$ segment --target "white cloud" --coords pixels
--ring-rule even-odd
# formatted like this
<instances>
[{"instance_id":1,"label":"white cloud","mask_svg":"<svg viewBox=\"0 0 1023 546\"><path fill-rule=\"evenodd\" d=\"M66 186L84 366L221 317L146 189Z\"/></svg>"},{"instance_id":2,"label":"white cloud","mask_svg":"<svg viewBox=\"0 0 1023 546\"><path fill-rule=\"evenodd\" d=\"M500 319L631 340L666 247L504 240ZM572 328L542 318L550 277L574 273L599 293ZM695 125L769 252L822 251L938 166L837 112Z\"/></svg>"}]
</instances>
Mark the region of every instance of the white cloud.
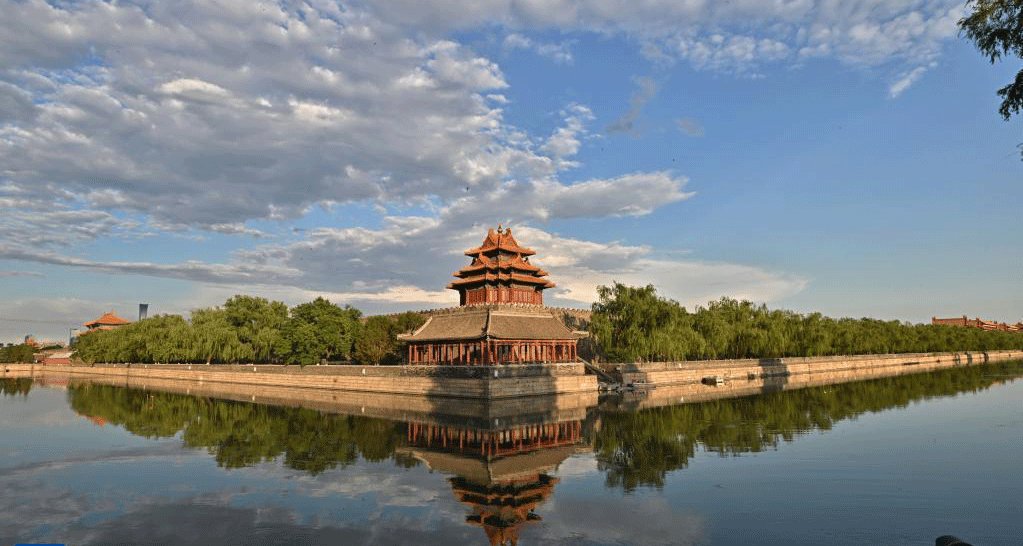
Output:
<instances>
[{"instance_id":1,"label":"white cloud","mask_svg":"<svg viewBox=\"0 0 1023 546\"><path fill-rule=\"evenodd\" d=\"M2 259L104 273L178 279L221 290L240 288L298 298L321 293L368 306L443 304L448 274L463 265L461 251L476 244L487 226L502 220L518 227L575 218L639 217L694 196L682 174L658 170L568 180L565 173L577 166L595 116L584 104L566 104L561 126L526 132L505 120L507 79L497 63L452 40L453 30L497 25L505 36L503 45L570 63L572 40L551 44L535 38L534 29L623 35L706 69L752 73L761 62L793 62L825 50L848 63L877 64L893 58L928 59L948 31L949 10L910 2L897 5L869 1L853 12L829 2L773 4L743 0L731 4L655 2L634 5L587 2L407 2L281 4L265 1L223 5L197 2L138 5L90 0L77 3L0 2L0 215L0 255ZM595 285L616 278L666 286L666 294L683 299L721 292L703 288L709 271L728 280L720 289L768 300L798 289L798 280L738 265L654 261L650 247L603 241L566 240L526 227L563 286L551 298L583 304ZM127 261L89 257L81 245L106 239L149 237L154 233L196 238L195 228L259 240L219 262L177 259ZM371 228L313 228L300 238L285 235L291 219L310 216L311 209L355 202L376 206L379 224ZM635 78L637 89L626 111L607 130L634 131L645 105L659 90L654 79ZM414 219L397 216L411 207L427 211ZM685 279L705 279L687 287L675 281L681 273Z\"/></svg>"},{"instance_id":2,"label":"white cloud","mask_svg":"<svg viewBox=\"0 0 1023 546\"><path fill-rule=\"evenodd\" d=\"M372 200L397 204L431 198L449 199L466 186L484 191L512 176L549 175L552 160L532 150L532 142L504 123L501 108L483 96L508 86L497 64L448 39L408 38L404 29L357 10L321 4L290 8L271 2L254 3L243 15L200 2L146 8L99 2L53 5L32 1L8 6L0 26L0 44L19 44L0 55L0 114L9 122L0 125L0 180L11 187L69 193L70 199L106 210L135 211L161 223L205 227L241 224L250 219L286 219L301 216L311 204Z\"/></svg>"},{"instance_id":3,"label":"white cloud","mask_svg":"<svg viewBox=\"0 0 1023 546\"><path fill-rule=\"evenodd\" d=\"M783 2L764 2L760 0L735 0L728 2L684 2L657 0L635 3L594 0L524 3L517 0L489 0L468 5L452 0L413 2L406 0L378 0L370 8L386 19L440 33L474 28L495 23L513 30L513 42L525 44L530 30L556 29L562 32L579 31L630 36L638 42L648 57L663 61L685 59L700 68L743 74L757 74L757 67L768 62L796 64L806 57L830 57L852 66L875 66L890 62L916 64L934 59L939 54L943 42L957 36L957 22L965 12L962 0L861 0L854 2L831 0L798 0Z\"/></svg>"},{"instance_id":4,"label":"white cloud","mask_svg":"<svg viewBox=\"0 0 1023 546\"><path fill-rule=\"evenodd\" d=\"M889 90L889 94L890 98L895 98L915 83L927 71L928 67L921 66L905 72L899 75L897 80L890 85Z\"/></svg>"},{"instance_id":5,"label":"white cloud","mask_svg":"<svg viewBox=\"0 0 1023 546\"><path fill-rule=\"evenodd\" d=\"M539 150L548 156L552 158L559 170L578 165L566 159L577 154L582 144L581 139L588 133L584 125L595 118L590 108L577 104L571 104L561 112L565 120L565 125L555 130L553 134L540 146Z\"/></svg>"},{"instance_id":6,"label":"white cloud","mask_svg":"<svg viewBox=\"0 0 1023 546\"><path fill-rule=\"evenodd\" d=\"M555 44L553 43L544 43L535 41L520 33L509 33L503 41L503 47L507 50L519 49L532 51L538 55L549 58L557 63L570 64L574 61L570 45L567 41Z\"/></svg>"}]
</instances>

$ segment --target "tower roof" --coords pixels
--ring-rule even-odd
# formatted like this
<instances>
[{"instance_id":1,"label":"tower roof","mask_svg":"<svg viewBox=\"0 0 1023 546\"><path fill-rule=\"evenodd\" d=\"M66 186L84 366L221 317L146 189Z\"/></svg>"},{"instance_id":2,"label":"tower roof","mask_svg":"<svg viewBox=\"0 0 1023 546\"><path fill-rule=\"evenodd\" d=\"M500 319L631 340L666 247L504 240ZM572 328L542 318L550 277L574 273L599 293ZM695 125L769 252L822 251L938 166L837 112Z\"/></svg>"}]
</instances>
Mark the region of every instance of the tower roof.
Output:
<instances>
[{"instance_id":1,"label":"tower roof","mask_svg":"<svg viewBox=\"0 0 1023 546\"><path fill-rule=\"evenodd\" d=\"M510 228L490 229L481 245L464 253L474 259L470 264L453 273L457 280L451 282L446 288L462 291L464 304L473 302L465 302L464 291L486 285L493 287L502 285L506 287L515 284L536 292L535 296L531 296L521 303L543 303L539 292L545 289L555 287L554 283L544 278L549 273L529 262L529 256L536 254L533 250L520 245L513 236ZM512 301L499 299L485 301Z\"/></svg>"},{"instance_id":2,"label":"tower roof","mask_svg":"<svg viewBox=\"0 0 1023 546\"><path fill-rule=\"evenodd\" d=\"M503 250L507 252L528 256L536 254L533 250L520 246L511 234L511 228L507 228L503 230L499 226L498 230L489 229L488 233L481 246L466 251L465 255L473 257L482 254L491 254Z\"/></svg>"},{"instance_id":3,"label":"tower roof","mask_svg":"<svg viewBox=\"0 0 1023 546\"><path fill-rule=\"evenodd\" d=\"M484 339L507 340L575 340L582 337L568 328L550 312L531 306L504 304L491 304L478 306L457 308L453 312L433 315L417 330L411 334L399 334L398 338L404 341L423 342L445 340L475 340Z\"/></svg>"},{"instance_id":4,"label":"tower roof","mask_svg":"<svg viewBox=\"0 0 1023 546\"><path fill-rule=\"evenodd\" d=\"M112 311L106 313L99 318L82 324L87 327L100 326L116 326L130 324L130 322L118 316Z\"/></svg>"}]
</instances>

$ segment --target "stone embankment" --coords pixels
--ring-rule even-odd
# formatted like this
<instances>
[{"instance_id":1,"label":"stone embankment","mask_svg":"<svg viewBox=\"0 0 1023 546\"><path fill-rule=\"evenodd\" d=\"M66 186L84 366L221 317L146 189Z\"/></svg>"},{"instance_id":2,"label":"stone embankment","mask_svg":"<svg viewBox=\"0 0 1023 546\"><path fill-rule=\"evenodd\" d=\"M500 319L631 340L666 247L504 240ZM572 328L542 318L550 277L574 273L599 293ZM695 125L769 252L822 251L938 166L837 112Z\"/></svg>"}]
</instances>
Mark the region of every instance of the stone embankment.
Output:
<instances>
[{"instance_id":1,"label":"stone embankment","mask_svg":"<svg viewBox=\"0 0 1023 546\"><path fill-rule=\"evenodd\" d=\"M0 377L26 376L25 374L60 372L82 378L112 377L125 380L131 379L188 381L203 384L221 383L263 386L273 388L297 388L434 397L450 397L488 400L556 394L597 392L596 376L585 375L582 363L564 364L481 366L355 366L350 365L301 367L270 365L107 364L68 366L45 366L25 364L4 364Z\"/></svg>"},{"instance_id":2,"label":"stone embankment","mask_svg":"<svg viewBox=\"0 0 1023 546\"><path fill-rule=\"evenodd\" d=\"M623 383L643 384L654 386L768 380L778 383L778 378L799 378L800 384L821 384L855 380L991 362L1023 359L1023 350L1006 351L871 355L824 357L715 360L680 362L664 362L604 365L605 369L621 376Z\"/></svg>"},{"instance_id":3,"label":"stone embankment","mask_svg":"<svg viewBox=\"0 0 1023 546\"><path fill-rule=\"evenodd\" d=\"M228 398L273 400L297 399L326 404L367 402L370 407L400 406L416 412L430 412L438 407L437 399L506 400L511 404L506 415L514 414L515 398L572 394L590 395L597 392L597 376L584 374L583 364L508 365L496 366L312 366L303 368L268 365L200 365L112 364L89 366L43 366L36 364L4 364L0 366L0 377L60 376L72 379L93 379L99 382L207 395L219 394ZM605 365L605 369L619 375L624 383L654 387L643 399L649 404L668 403L746 394L920 372L999 361L1023 359L1023 350L955 353L876 355L841 357L795 358L670 362Z\"/></svg>"}]
</instances>

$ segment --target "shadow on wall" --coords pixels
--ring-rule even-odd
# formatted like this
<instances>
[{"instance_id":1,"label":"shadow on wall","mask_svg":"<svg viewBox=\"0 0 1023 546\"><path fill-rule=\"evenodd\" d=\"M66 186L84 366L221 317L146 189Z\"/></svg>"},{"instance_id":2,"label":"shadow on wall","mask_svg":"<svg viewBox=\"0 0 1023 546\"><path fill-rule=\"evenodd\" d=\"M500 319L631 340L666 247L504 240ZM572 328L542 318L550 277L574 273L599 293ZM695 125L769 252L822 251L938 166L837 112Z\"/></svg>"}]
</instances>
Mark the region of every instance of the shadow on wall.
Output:
<instances>
[{"instance_id":1,"label":"shadow on wall","mask_svg":"<svg viewBox=\"0 0 1023 546\"><path fill-rule=\"evenodd\" d=\"M783 391L789 383L789 378L791 374L783 359L777 358L763 358L758 360L758 364L761 369L760 375L763 381L762 393L766 393Z\"/></svg>"}]
</instances>

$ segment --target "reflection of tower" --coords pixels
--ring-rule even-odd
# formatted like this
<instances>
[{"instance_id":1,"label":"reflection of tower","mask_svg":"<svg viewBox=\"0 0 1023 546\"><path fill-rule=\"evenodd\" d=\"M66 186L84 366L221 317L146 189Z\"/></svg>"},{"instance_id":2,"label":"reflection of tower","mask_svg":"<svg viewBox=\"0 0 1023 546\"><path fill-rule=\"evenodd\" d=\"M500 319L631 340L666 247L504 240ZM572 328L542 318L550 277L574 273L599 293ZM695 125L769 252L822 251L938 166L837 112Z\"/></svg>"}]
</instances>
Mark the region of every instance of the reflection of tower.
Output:
<instances>
[{"instance_id":1,"label":"reflection of tower","mask_svg":"<svg viewBox=\"0 0 1023 546\"><path fill-rule=\"evenodd\" d=\"M472 508L465 522L483 528L492 546L509 546L517 544L520 526L542 520L534 511L550 496L559 480L548 474L570 456L584 448L582 441L582 421L569 421L558 423L526 425L498 430L479 429L415 423L408 423L407 453L423 461L432 469L456 475L448 479L457 499Z\"/></svg>"},{"instance_id":2,"label":"reflection of tower","mask_svg":"<svg viewBox=\"0 0 1023 546\"><path fill-rule=\"evenodd\" d=\"M448 479L458 500L472 508L472 513L466 517L467 523L482 526L492 546L513 546L517 544L519 529L523 524L540 521L540 516L534 513L535 508L550 496L558 479L543 473L539 473L527 477L492 483L478 483L461 476Z\"/></svg>"}]
</instances>

